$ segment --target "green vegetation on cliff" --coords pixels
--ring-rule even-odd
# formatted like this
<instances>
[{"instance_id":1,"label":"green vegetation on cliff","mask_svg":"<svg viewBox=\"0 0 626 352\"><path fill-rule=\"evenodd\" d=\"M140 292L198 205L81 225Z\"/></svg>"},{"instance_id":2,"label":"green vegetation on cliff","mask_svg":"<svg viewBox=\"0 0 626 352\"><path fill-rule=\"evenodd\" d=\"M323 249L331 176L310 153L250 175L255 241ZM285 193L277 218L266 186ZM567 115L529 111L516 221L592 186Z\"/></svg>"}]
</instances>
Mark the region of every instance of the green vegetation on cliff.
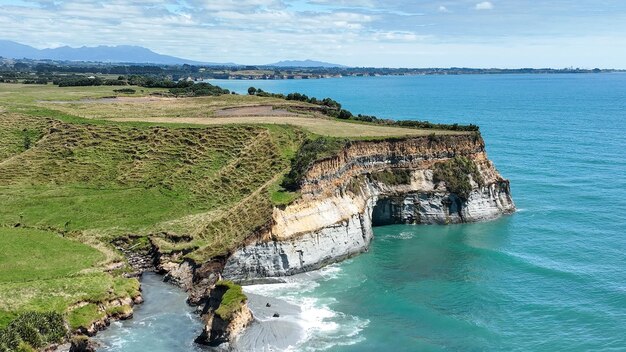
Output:
<instances>
[{"instance_id":1,"label":"green vegetation on cliff","mask_svg":"<svg viewBox=\"0 0 626 352\"><path fill-rule=\"evenodd\" d=\"M483 181L475 163L469 158L461 156L457 156L444 162L440 162L435 165L433 176L434 182L445 182L446 186L450 192L455 194L465 201L470 195L472 188L470 181L469 175L471 175L473 181L482 186Z\"/></svg>"},{"instance_id":2,"label":"green vegetation on cliff","mask_svg":"<svg viewBox=\"0 0 626 352\"><path fill-rule=\"evenodd\" d=\"M331 138L327 137L317 137L319 138L305 140L292 160L289 172L283 179L282 185L286 190L295 191L299 189L303 178L311 165L316 161L333 155L339 151L349 141L344 139Z\"/></svg>"},{"instance_id":3,"label":"green vegetation on cliff","mask_svg":"<svg viewBox=\"0 0 626 352\"><path fill-rule=\"evenodd\" d=\"M246 302L247 298L243 292L241 286L235 284L231 281L222 280L216 283L216 289L224 289L226 290L223 295L219 306L216 310L215 313L225 320L230 320L236 312L240 310L243 304Z\"/></svg>"},{"instance_id":4,"label":"green vegetation on cliff","mask_svg":"<svg viewBox=\"0 0 626 352\"><path fill-rule=\"evenodd\" d=\"M403 169L392 169L373 173L371 175L372 180L383 183L387 185L401 185L410 184L411 180L411 174L409 170Z\"/></svg>"},{"instance_id":5,"label":"green vegetation on cliff","mask_svg":"<svg viewBox=\"0 0 626 352\"><path fill-rule=\"evenodd\" d=\"M71 317L77 314L72 306L80 302L104 302L118 298L133 297L139 294L137 279L128 279L105 272L101 269L101 264L107 260L105 254L97 249L83 243L73 234L68 234L64 237L53 231L28 228L18 228L0 227L0 284L0 327L7 325L20 314L31 312L54 312ZM100 316L95 310L91 315L81 311L84 325L71 324L73 328L84 326Z\"/></svg>"}]
</instances>

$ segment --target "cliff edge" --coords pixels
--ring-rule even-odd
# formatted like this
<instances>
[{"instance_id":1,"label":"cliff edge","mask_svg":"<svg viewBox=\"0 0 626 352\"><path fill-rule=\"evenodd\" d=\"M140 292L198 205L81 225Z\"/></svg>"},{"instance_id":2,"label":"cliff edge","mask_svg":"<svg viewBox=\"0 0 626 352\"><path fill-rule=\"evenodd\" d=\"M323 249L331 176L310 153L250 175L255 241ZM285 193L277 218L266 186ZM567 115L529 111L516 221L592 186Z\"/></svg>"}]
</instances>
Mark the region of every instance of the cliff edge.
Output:
<instances>
[{"instance_id":1,"label":"cliff edge","mask_svg":"<svg viewBox=\"0 0 626 352\"><path fill-rule=\"evenodd\" d=\"M227 259L223 272L223 277L237 282L252 283L268 277L286 276L320 268L367 250L373 235L372 226L397 223L412 224L446 224L489 220L515 211L508 180L503 178L486 155L484 141L478 133L350 142L335 155L315 162L308 168L301 182L301 197L284 208L274 208L271 226L253 236Z\"/></svg>"}]
</instances>

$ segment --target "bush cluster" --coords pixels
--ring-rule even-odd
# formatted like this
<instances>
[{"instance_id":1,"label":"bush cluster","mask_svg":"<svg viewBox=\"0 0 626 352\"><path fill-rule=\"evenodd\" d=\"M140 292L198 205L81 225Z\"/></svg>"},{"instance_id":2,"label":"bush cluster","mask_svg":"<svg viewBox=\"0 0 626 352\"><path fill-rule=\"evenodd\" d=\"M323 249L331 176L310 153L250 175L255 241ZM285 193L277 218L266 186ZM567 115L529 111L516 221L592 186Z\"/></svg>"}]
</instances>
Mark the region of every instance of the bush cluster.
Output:
<instances>
[{"instance_id":1,"label":"bush cluster","mask_svg":"<svg viewBox=\"0 0 626 352\"><path fill-rule=\"evenodd\" d=\"M58 77L53 79L53 84L58 85L59 87L82 86L122 86L127 85L127 82L122 80L104 79L98 77L76 76L69 76L65 77Z\"/></svg>"},{"instance_id":2,"label":"bush cluster","mask_svg":"<svg viewBox=\"0 0 626 352\"><path fill-rule=\"evenodd\" d=\"M445 182L447 189L458 196L463 200L467 200L472 190L469 175L471 175L474 181L480 185L483 185L483 180L473 160L463 156L457 156L457 157L435 164L433 176L433 181L437 183L442 181Z\"/></svg>"},{"instance_id":3,"label":"bush cluster","mask_svg":"<svg viewBox=\"0 0 626 352\"><path fill-rule=\"evenodd\" d=\"M133 75L128 78L128 84L151 88L167 88L171 94L178 96L217 96L219 95L230 94L229 90L204 82L200 83L196 83L192 81L175 81L167 79L161 79L152 77Z\"/></svg>"},{"instance_id":4,"label":"bush cluster","mask_svg":"<svg viewBox=\"0 0 626 352\"><path fill-rule=\"evenodd\" d=\"M347 142L346 140L326 137L320 137L316 139L308 139L303 142L294 158L291 161L291 168L288 174L285 176L281 185L286 190L291 191L295 191L299 189L306 173L311 165L317 160L330 156L342 148Z\"/></svg>"},{"instance_id":5,"label":"bush cluster","mask_svg":"<svg viewBox=\"0 0 626 352\"><path fill-rule=\"evenodd\" d=\"M251 87L247 90L249 95L255 95L265 97L271 97L289 100L301 101L321 106L323 113L329 116L345 120L351 120L378 124L382 125L403 127L408 128L431 129L437 129L457 131L479 131L479 126L472 124L467 125L451 124L439 124L426 121L404 120L401 121L388 119L382 119L372 115L363 115L361 114L355 115L348 110L342 109L342 105L338 102L330 98L318 99L314 97L309 97L305 94L299 93L290 93L286 95L266 92L259 88Z\"/></svg>"},{"instance_id":6,"label":"bush cluster","mask_svg":"<svg viewBox=\"0 0 626 352\"><path fill-rule=\"evenodd\" d=\"M20 350L39 349L53 343L58 343L62 341L67 334L67 332L62 314L52 312L48 313L29 312L22 314L15 319L5 328L0 330L0 352L7 352Z\"/></svg>"},{"instance_id":7,"label":"bush cluster","mask_svg":"<svg viewBox=\"0 0 626 352\"><path fill-rule=\"evenodd\" d=\"M221 95L230 94L229 90L207 83L198 83L182 81L181 82L177 82L175 86L169 89L170 93L171 93L177 96L217 96Z\"/></svg>"},{"instance_id":8,"label":"bush cluster","mask_svg":"<svg viewBox=\"0 0 626 352\"><path fill-rule=\"evenodd\" d=\"M132 75L128 77L120 76L116 79L103 79L99 77L92 77L73 75L74 76L57 77L52 82L60 87L77 86L100 86L104 85L113 86L121 86L134 85L149 88L168 88L170 93L176 96L185 96L189 97L198 96L214 96L226 94L230 94L229 90L206 83L196 83L192 81L174 81L166 79L137 75ZM125 88L115 90L115 92L124 93L135 93L135 89Z\"/></svg>"},{"instance_id":9,"label":"bush cluster","mask_svg":"<svg viewBox=\"0 0 626 352\"><path fill-rule=\"evenodd\" d=\"M380 172L376 172L371 174L371 180L383 183L387 185L403 185L410 184L411 180L411 174L409 170L405 169L394 169L390 170L385 170Z\"/></svg>"},{"instance_id":10,"label":"bush cluster","mask_svg":"<svg viewBox=\"0 0 626 352\"><path fill-rule=\"evenodd\" d=\"M286 95L278 93L272 93L266 92L259 88L251 87L247 89L249 95L254 95L262 97L271 97L293 101L297 101L306 102L312 104L319 105L328 109L323 110L328 112L330 114L334 113L336 118L341 110L341 104L334 100L330 98L318 99L314 97L309 97L305 94L297 93L290 93Z\"/></svg>"},{"instance_id":11,"label":"bush cluster","mask_svg":"<svg viewBox=\"0 0 626 352\"><path fill-rule=\"evenodd\" d=\"M136 93L136 90L131 88L124 88L120 89L114 89L113 91L117 93L132 94Z\"/></svg>"},{"instance_id":12,"label":"bush cluster","mask_svg":"<svg viewBox=\"0 0 626 352\"><path fill-rule=\"evenodd\" d=\"M26 84L44 84L44 85L48 83L48 79L46 78L38 78L36 79L24 80L23 83Z\"/></svg>"}]
</instances>

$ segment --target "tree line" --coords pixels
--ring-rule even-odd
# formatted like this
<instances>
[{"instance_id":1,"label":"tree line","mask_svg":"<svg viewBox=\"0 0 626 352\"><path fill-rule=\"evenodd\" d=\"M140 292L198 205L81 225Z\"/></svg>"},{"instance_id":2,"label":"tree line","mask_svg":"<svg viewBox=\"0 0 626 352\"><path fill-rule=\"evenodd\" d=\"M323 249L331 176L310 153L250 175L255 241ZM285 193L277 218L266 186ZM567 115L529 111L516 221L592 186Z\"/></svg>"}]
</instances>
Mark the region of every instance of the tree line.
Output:
<instances>
[{"instance_id":1,"label":"tree line","mask_svg":"<svg viewBox=\"0 0 626 352\"><path fill-rule=\"evenodd\" d=\"M428 121L410 120L402 120L384 119L371 115L354 114L348 110L342 108L340 103L330 98L318 99L314 97L309 97L305 94L299 93L295 93L283 94L266 92L259 88L251 87L248 90L248 94L264 97L271 97L288 100L292 100L305 102L323 107L322 111L328 116L344 120L350 120L389 126L395 126L408 128L429 129L436 129L458 131L479 131L479 126L473 124L463 125L457 123L453 124L432 123Z\"/></svg>"}]
</instances>

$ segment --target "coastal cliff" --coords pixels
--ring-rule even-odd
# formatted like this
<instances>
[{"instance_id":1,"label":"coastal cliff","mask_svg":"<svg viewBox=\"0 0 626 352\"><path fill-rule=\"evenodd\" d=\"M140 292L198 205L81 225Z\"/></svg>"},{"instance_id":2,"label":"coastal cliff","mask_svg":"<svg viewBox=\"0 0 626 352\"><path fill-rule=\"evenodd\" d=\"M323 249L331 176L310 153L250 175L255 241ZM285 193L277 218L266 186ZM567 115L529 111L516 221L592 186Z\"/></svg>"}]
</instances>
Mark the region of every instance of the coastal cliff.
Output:
<instances>
[{"instance_id":1,"label":"coastal cliff","mask_svg":"<svg viewBox=\"0 0 626 352\"><path fill-rule=\"evenodd\" d=\"M486 155L484 142L478 133L453 135L351 142L334 156L317 161L309 167L301 183L301 197L287 207L274 209L271 226L251 238L228 258L222 274L226 278L237 282L252 283L271 277L287 276L315 269L347 258L367 250L373 235L372 226L397 223L410 224L446 224L489 220L514 211L515 207L510 194L509 182L500 175Z\"/></svg>"},{"instance_id":2,"label":"coastal cliff","mask_svg":"<svg viewBox=\"0 0 626 352\"><path fill-rule=\"evenodd\" d=\"M188 258L183 260L182 253L167 255L155 250L155 263L159 272L166 274L166 280L182 287L189 292L189 303L200 308L206 328L195 342L225 349L233 348L232 342L253 319L244 296L228 309L229 314L223 314L222 305L233 301L226 292L241 288L231 282L249 284L276 281L282 277L313 270L351 257L367 250L373 237L372 226L392 224L447 224L490 220L515 211L508 180L503 178L486 155L484 142L478 133L349 142L331 156L317 160L308 166L299 184L300 196L289 205L274 208L268 224L249 237L228 256L214 258L208 262L197 263Z\"/></svg>"}]
</instances>

